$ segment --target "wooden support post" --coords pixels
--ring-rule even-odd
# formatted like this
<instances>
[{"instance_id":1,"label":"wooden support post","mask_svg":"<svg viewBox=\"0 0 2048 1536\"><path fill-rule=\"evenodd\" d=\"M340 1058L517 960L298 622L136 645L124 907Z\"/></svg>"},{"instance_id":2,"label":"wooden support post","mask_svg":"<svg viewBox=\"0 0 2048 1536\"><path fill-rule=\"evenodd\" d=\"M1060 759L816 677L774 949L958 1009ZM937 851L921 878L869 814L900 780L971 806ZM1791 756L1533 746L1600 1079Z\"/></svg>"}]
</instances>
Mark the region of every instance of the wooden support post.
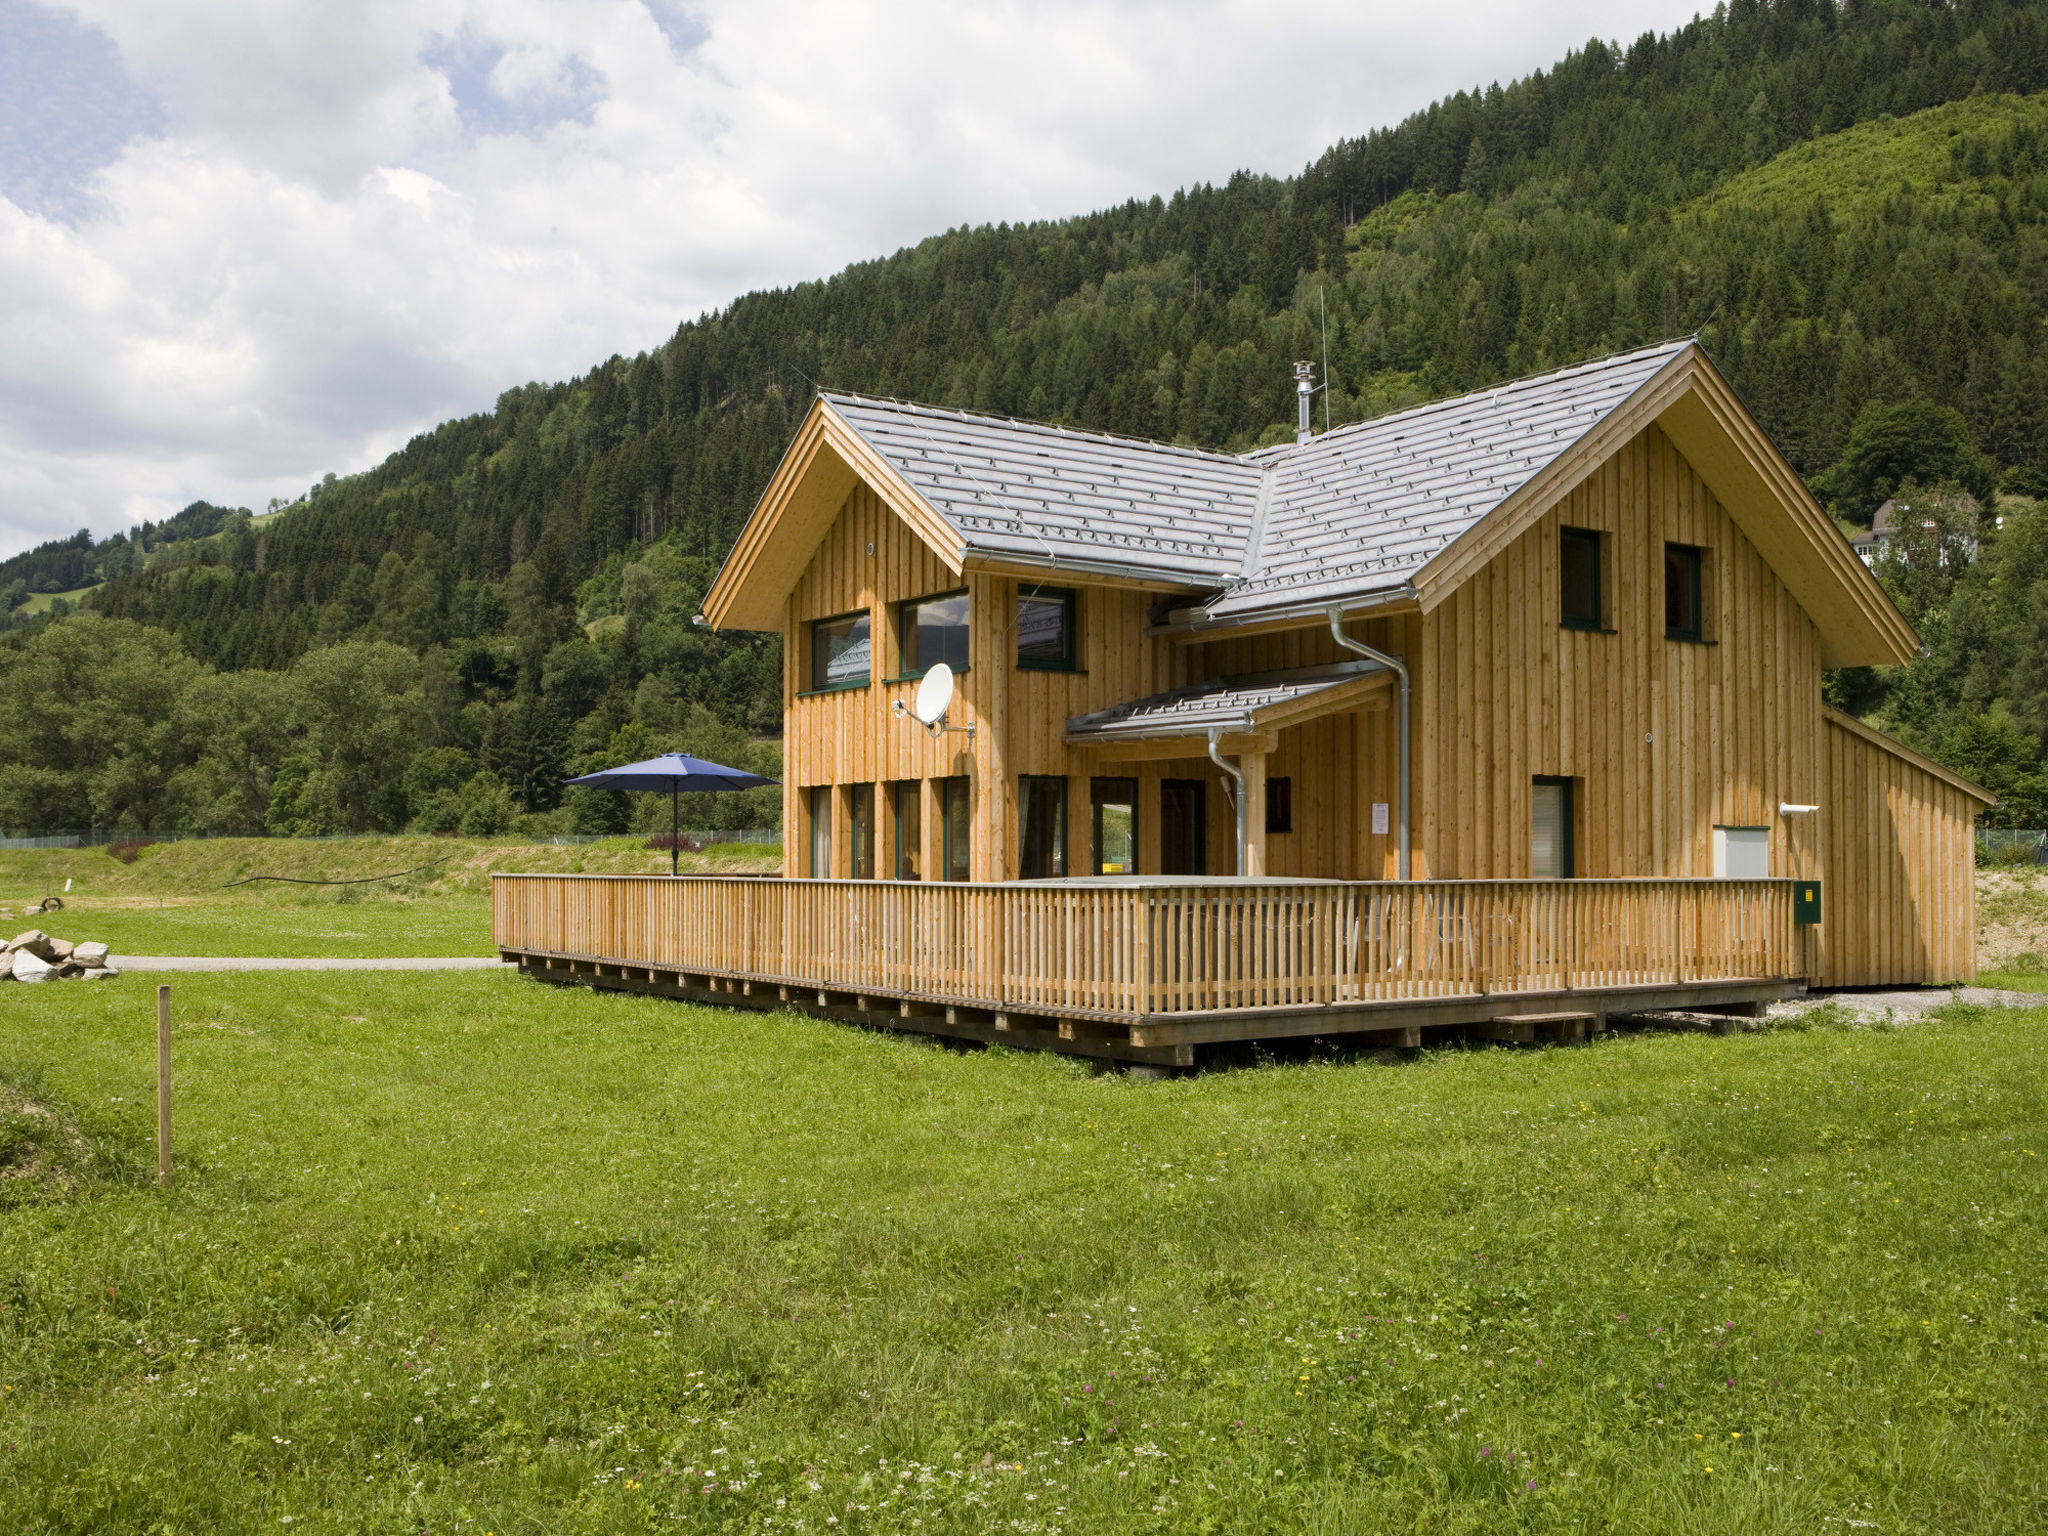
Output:
<instances>
[{"instance_id":1,"label":"wooden support post","mask_svg":"<svg viewBox=\"0 0 2048 1536\"><path fill-rule=\"evenodd\" d=\"M157 1085L158 1093L157 1118L158 1184L169 1187L172 1173L172 1140L171 1013L169 984L160 984L157 989Z\"/></svg>"},{"instance_id":2,"label":"wooden support post","mask_svg":"<svg viewBox=\"0 0 2048 1536\"><path fill-rule=\"evenodd\" d=\"M1259 878L1267 874L1266 810L1268 757L1265 752L1246 751L1239 756L1239 764L1243 777L1241 793L1245 796L1245 835L1244 866L1240 874Z\"/></svg>"}]
</instances>

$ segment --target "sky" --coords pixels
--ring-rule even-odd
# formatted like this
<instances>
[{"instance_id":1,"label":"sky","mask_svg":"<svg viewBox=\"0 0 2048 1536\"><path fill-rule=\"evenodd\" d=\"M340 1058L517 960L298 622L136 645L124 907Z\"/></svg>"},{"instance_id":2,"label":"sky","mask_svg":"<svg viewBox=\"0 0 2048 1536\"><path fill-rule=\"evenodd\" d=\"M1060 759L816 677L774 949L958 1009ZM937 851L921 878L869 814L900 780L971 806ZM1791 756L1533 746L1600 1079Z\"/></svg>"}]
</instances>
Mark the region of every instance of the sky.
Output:
<instances>
[{"instance_id":1,"label":"sky","mask_svg":"<svg viewBox=\"0 0 2048 1536\"><path fill-rule=\"evenodd\" d=\"M1017 0L977 4L875 0L0 0L0 557L88 526L100 537L200 499L261 510L323 476L368 468L432 423L489 408L508 386L575 376L613 353L634 354L747 291L819 277L955 226L1071 215L1247 170L1292 175L1333 141L1390 124L1441 95L1544 68L1594 35L1617 41L1689 20L1698 0L1378 0L1337 7L1221 0Z\"/></svg>"}]
</instances>

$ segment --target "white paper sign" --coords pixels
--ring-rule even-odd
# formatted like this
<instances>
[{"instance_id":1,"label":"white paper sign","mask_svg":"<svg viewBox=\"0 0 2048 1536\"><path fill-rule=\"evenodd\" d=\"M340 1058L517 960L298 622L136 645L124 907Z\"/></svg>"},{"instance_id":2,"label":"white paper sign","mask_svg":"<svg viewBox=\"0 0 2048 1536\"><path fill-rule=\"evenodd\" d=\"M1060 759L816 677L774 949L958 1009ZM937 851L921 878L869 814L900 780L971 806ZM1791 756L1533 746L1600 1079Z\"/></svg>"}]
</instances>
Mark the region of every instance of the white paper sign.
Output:
<instances>
[{"instance_id":1,"label":"white paper sign","mask_svg":"<svg viewBox=\"0 0 2048 1536\"><path fill-rule=\"evenodd\" d=\"M1372 834L1377 835L1386 835L1389 830L1389 804L1381 802L1372 803Z\"/></svg>"}]
</instances>

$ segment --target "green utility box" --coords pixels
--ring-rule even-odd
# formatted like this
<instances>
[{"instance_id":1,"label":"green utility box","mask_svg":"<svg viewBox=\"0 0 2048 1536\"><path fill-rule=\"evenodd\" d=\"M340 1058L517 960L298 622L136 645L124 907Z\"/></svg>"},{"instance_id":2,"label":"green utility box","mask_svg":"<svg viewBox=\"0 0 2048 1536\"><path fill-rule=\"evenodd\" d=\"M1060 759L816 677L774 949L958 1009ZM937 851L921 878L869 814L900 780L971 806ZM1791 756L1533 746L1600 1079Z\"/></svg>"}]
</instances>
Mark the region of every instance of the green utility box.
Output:
<instances>
[{"instance_id":1,"label":"green utility box","mask_svg":"<svg viewBox=\"0 0 2048 1536\"><path fill-rule=\"evenodd\" d=\"M1818 925L1821 921L1821 885L1819 881L1799 881L1794 883L1794 919L1796 925Z\"/></svg>"}]
</instances>

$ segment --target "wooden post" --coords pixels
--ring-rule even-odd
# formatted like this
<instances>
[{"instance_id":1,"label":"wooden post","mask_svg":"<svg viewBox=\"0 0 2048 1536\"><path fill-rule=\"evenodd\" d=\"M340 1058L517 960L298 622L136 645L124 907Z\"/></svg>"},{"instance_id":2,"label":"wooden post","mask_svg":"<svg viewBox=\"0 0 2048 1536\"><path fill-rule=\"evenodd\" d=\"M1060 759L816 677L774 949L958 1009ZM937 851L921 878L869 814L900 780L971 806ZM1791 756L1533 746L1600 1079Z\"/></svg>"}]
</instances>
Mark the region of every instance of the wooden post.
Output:
<instances>
[{"instance_id":1,"label":"wooden post","mask_svg":"<svg viewBox=\"0 0 2048 1536\"><path fill-rule=\"evenodd\" d=\"M171 1119L172 1111L170 986L161 983L157 988L158 1184L166 1187L170 1184L172 1167Z\"/></svg>"},{"instance_id":2,"label":"wooden post","mask_svg":"<svg viewBox=\"0 0 2048 1536\"><path fill-rule=\"evenodd\" d=\"M1240 792L1245 798L1245 844L1240 875L1262 877L1267 876L1267 753L1260 751L1247 751L1239 755L1239 766L1243 776Z\"/></svg>"}]
</instances>

